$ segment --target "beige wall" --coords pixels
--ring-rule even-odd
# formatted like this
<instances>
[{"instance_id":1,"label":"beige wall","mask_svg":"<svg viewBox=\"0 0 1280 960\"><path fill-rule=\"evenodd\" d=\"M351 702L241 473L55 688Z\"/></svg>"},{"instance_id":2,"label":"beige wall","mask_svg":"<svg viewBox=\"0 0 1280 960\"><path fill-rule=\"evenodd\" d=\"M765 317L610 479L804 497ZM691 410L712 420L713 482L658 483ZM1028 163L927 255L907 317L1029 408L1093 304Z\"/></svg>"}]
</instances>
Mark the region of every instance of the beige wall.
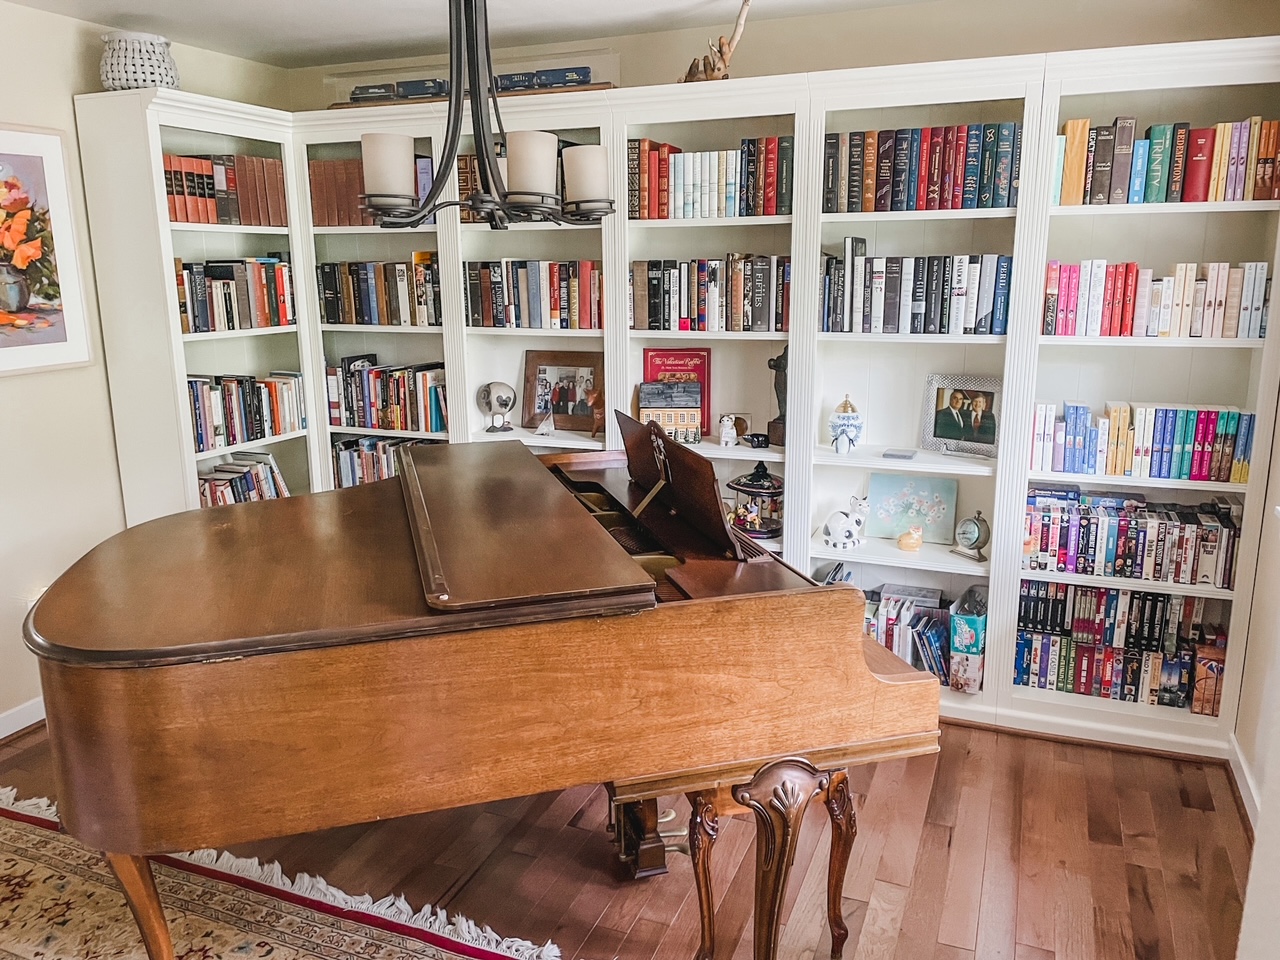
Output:
<instances>
[{"instance_id":1,"label":"beige wall","mask_svg":"<svg viewBox=\"0 0 1280 960\"><path fill-rule=\"evenodd\" d=\"M19 125L51 128L66 133L68 169L91 333L92 365L58 371L0 377L0 714L40 695L35 660L22 645L20 628L29 600L86 550L124 526L104 365L74 123L73 94L100 90L98 75L102 27L6 3L0 0L0 19L5 37L26 37L39 59L29 56L0 99L0 127ZM283 98L286 71L192 48L176 47L174 53L185 89L279 106Z\"/></svg>"},{"instance_id":2,"label":"beige wall","mask_svg":"<svg viewBox=\"0 0 1280 960\"><path fill-rule=\"evenodd\" d=\"M927 3L895 5L837 14L774 20L750 20L732 62L732 75L743 77L916 61L926 61L1171 41L1280 34L1280 4L1274 0L1026 0L937 0ZM691 29L495 51L495 59L501 61L579 50L611 49L620 57L622 85L631 86L671 82L683 75L693 57L704 53L711 28ZM318 109L332 101L334 87L325 81L332 74L361 73L382 65L394 69L421 62L437 68L442 62L436 58L290 70L293 109ZM728 31L732 25L728 20L719 30Z\"/></svg>"}]
</instances>

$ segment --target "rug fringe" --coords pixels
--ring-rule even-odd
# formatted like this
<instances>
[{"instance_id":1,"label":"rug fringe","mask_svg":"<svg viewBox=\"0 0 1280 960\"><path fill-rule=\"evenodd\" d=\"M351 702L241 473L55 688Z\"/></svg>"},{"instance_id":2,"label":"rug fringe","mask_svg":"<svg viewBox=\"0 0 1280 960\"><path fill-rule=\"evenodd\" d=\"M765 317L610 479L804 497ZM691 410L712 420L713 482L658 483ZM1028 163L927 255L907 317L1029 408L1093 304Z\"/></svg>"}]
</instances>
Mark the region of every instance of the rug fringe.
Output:
<instances>
[{"instance_id":1,"label":"rug fringe","mask_svg":"<svg viewBox=\"0 0 1280 960\"><path fill-rule=\"evenodd\" d=\"M458 913L451 920L444 909L428 905L416 912L401 895L388 896L376 901L368 894L353 896L332 886L322 878L301 873L290 880L278 862L261 863L257 858L240 858L225 851L203 850L173 854L173 858L222 873L243 878L308 899L348 910L382 917L397 923L520 960L561 960L560 948L550 941L540 946L524 940L501 937L486 925L482 926ZM58 818L56 804L45 798L18 799L16 788L0 788L0 807L56 822Z\"/></svg>"}]
</instances>

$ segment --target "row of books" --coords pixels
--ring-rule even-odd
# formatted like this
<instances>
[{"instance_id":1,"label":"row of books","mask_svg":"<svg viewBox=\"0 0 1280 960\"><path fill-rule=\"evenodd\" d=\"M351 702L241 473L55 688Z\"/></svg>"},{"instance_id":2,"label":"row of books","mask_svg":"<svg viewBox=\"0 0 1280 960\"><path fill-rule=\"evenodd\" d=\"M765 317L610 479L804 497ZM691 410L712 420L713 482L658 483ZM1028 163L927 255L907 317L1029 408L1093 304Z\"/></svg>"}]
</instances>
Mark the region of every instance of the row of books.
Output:
<instances>
[{"instance_id":1,"label":"row of books","mask_svg":"<svg viewBox=\"0 0 1280 960\"><path fill-rule=\"evenodd\" d=\"M874 611L869 611L868 634L905 661L916 663L936 676L944 685L950 681L950 615L948 609L930 598L914 596L915 590L899 591L891 585L882 586Z\"/></svg>"},{"instance_id":2,"label":"row of books","mask_svg":"<svg viewBox=\"0 0 1280 960\"><path fill-rule=\"evenodd\" d=\"M316 265L320 305L321 322L326 325L349 324L392 326L440 326L443 321L438 256L430 251L415 251L410 261L398 262L357 261L325 262Z\"/></svg>"},{"instance_id":3,"label":"row of books","mask_svg":"<svg viewBox=\"0 0 1280 960\"><path fill-rule=\"evenodd\" d=\"M407 365L396 364L379 365L376 353L343 356L337 366L326 367L329 419L331 426L420 432L442 433L448 430L448 415L444 363L436 361Z\"/></svg>"},{"instance_id":4,"label":"row of books","mask_svg":"<svg viewBox=\"0 0 1280 960\"><path fill-rule=\"evenodd\" d=\"M765 332L789 330L791 294L791 258L786 256L728 253L722 258L681 261L671 260L634 261L630 266L629 321L631 329L707 332Z\"/></svg>"},{"instance_id":5,"label":"row of books","mask_svg":"<svg viewBox=\"0 0 1280 960\"><path fill-rule=\"evenodd\" d=\"M1194 714L1218 715L1227 636L1223 626L1204 622L1205 601L1199 598L1022 581L1014 673L1014 684L1124 701L1183 708L1189 706Z\"/></svg>"},{"instance_id":6,"label":"row of books","mask_svg":"<svg viewBox=\"0 0 1280 960\"><path fill-rule=\"evenodd\" d=\"M359 197L364 192L362 159L358 158L308 160L308 174L313 226L371 226L374 221L361 205Z\"/></svg>"},{"instance_id":7,"label":"row of books","mask_svg":"<svg viewBox=\"0 0 1280 960\"><path fill-rule=\"evenodd\" d=\"M1056 143L1052 202L1064 205L1242 201L1280 199L1280 184L1275 176L1280 123L1255 116L1241 121L1220 123L1210 127L1194 128L1186 122L1148 126L1144 139L1136 139L1136 118L1122 115L1108 125L1092 126L1088 117L1066 121Z\"/></svg>"},{"instance_id":8,"label":"row of books","mask_svg":"<svg viewBox=\"0 0 1280 960\"><path fill-rule=\"evenodd\" d=\"M1137 581L1232 588L1242 512L1238 501L1220 498L1202 504L1148 503L1142 496L1092 495L1067 487L1029 490L1025 514L1023 569L1128 579Z\"/></svg>"},{"instance_id":9,"label":"row of books","mask_svg":"<svg viewBox=\"0 0 1280 960\"><path fill-rule=\"evenodd\" d=\"M633 219L691 219L791 215L794 161L794 136L745 138L737 149L685 153L678 147L644 138L628 140L628 218Z\"/></svg>"},{"instance_id":10,"label":"row of books","mask_svg":"<svg viewBox=\"0 0 1280 960\"><path fill-rule=\"evenodd\" d=\"M339 489L396 477L398 473L396 450L399 446L433 443L438 441L415 439L394 439L378 437L358 437L334 440L332 444L332 453L336 483Z\"/></svg>"},{"instance_id":11,"label":"row of books","mask_svg":"<svg viewBox=\"0 0 1280 960\"><path fill-rule=\"evenodd\" d=\"M242 451L231 456L227 461L202 469L197 473L201 506L216 506L289 497L288 487L273 454L268 452Z\"/></svg>"},{"instance_id":12,"label":"row of books","mask_svg":"<svg viewBox=\"0 0 1280 960\"><path fill-rule=\"evenodd\" d=\"M875 212L1017 207L1022 132L1020 123L1010 122L826 134L824 145L823 172L823 213Z\"/></svg>"},{"instance_id":13,"label":"row of books","mask_svg":"<svg viewBox=\"0 0 1280 960\"><path fill-rule=\"evenodd\" d=\"M307 425L303 399L302 373L272 371L267 377L259 379L248 375L191 375L187 379L196 453L203 453L247 442L283 435L304 429Z\"/></svg>"},{"instance_id":14,"label":"row of books","mask_svg":"<svg viewBox=\"0 0 1280 960\"><path fill-rule=\"evenodd\" d=\"M1234 483L1248 483L1256 415L1233 408L1202 408L1182 405L1133 404L1115 400L1106 404L1104 415L1094 417L1086 404L1064 404L1063 417L1058 417L1055 403L1037 403L1033 425L1032 470L1069 474Z\"/></svg>"},{"instance_id":15,"label":"row of books","mask_svg":"<svg viewBox=\"0 0 1280 960\"><path fill-rule=\"evenodd\" d=\"M1008 327L1012 256L992 254L936 256L865 257L865 240L846 237L846 257L824 256L821 314L821 331L883 334L1005 335Z\"/></svg>"},{"instance_id":16,"label":"row of books","mask_svg":"<svg viewBox=\"0 0 1280 960\"><path fill-rule=\"evenodd\" d=\"M202 333L284 326L296 324L295 304L290 264L276 256L259 258L198 262L186 262L175 257L175 277L177 285L180 326L183 333Z\"/></svg>"},{"instance_id":17,"label":"row of books","mask_svg":"<svg viewBox=\"0 0 1280 960\"><path fill-rule=\"evenodd\" d=\"M1226 263L1176 263L1172 276L1155 279L1153 269L1140 267L1136 262L1112 263L1097 258L1076 264L1052 260L1047 263L1042 331L1045 336L1087 336L1255 339L1266 336L1271 282L1266 261L1243 263L1235 268Z\"/></svg>"},{"instance_id":18,"label":"row of books","mask_svg":"<svg viewBox=\"0 0 1280 960\"><path fill-rule=\"evenodd\" d=\"M509 327L539 329L602 329L604 314L603 278L599 262L587 260L560 262L504 259L499 261L475 261L464 264L467 278L466 301L468 324L473 327Z\"/></svg>"},{"instance_id":19,"label":"row of books","mask_svg":"<svg viewBox=\"0 0 1280 960\"><path fill-rule=\"evenodd\" d=\"M288 225L283 163L279 158L237 155L184 156L164 154L163 165L167 201L170 222L179 222L283 227Z\"/></svg>"}]
</instances>

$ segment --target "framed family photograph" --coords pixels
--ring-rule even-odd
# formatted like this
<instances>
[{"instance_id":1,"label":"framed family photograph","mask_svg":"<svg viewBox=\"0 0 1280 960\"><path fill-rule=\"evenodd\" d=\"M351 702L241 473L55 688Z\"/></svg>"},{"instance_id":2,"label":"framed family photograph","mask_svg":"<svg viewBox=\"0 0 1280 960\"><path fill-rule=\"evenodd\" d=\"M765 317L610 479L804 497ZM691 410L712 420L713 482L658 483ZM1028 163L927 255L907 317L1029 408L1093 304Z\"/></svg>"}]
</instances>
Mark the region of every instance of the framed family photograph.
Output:
<instances>
[{"instance_id":1,"label":"framed family photograph","mask_svg":"<svg viewBox=\"0 0 1280 960\"><path fill-rule=\"evenodd\" d=\"M1001 379L993 377L964 375L932 374L927 377L921 424L921 447L927 450L993 457L997 454L1001 406Z\"/></svg>"},{"instance_id":2,"label":"framed family photograph","mask_svg":"<svg viewBox=\"0 0 1280 960\"><path fill-rule=\"evenodd\" d=\"M554 428L590 432L593 426L592 400L604 390L604 368L603 353L572 351L526 351L522 427L535 429L551 414Z\"/></svg>"},{"instance_id":3,"label":"framed family photograph","mask_svg":"<svg viewBox=\"0 0 1280 960\"><path fill-rule=\"evenodd\" d=\"M0 128L0 374L29 372L37 369L81 363L89 361L88 333L61 136L54 132Z\"/></svg>"}]
</instances>

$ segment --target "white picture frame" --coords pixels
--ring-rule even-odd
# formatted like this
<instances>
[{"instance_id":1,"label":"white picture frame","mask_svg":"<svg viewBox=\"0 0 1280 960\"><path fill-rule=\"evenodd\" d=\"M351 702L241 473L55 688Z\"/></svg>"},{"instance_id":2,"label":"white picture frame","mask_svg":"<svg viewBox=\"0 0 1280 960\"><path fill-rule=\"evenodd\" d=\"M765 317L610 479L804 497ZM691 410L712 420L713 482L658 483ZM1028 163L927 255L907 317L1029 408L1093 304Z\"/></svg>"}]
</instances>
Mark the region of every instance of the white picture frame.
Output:
<instances>
[{"instance_id":1,"label":"white picture frame","mask_svg":"<svg viewBox=\"0 0 1280 960\"><path fill-rule=\"evenodd\" d=\"M1002 380L997 377L948 374L929 374L927 378L921 416L921 448L929 451L989 457L994 458L998 453L999 427L1002 416L1001 394ZM976 433L973 428L975 413L979 414L978 421L980 428ZM982 405L982 411L974 410L980 401ZM958 399L959 409L954 408Z\"/></svg>"}]
</instances>

